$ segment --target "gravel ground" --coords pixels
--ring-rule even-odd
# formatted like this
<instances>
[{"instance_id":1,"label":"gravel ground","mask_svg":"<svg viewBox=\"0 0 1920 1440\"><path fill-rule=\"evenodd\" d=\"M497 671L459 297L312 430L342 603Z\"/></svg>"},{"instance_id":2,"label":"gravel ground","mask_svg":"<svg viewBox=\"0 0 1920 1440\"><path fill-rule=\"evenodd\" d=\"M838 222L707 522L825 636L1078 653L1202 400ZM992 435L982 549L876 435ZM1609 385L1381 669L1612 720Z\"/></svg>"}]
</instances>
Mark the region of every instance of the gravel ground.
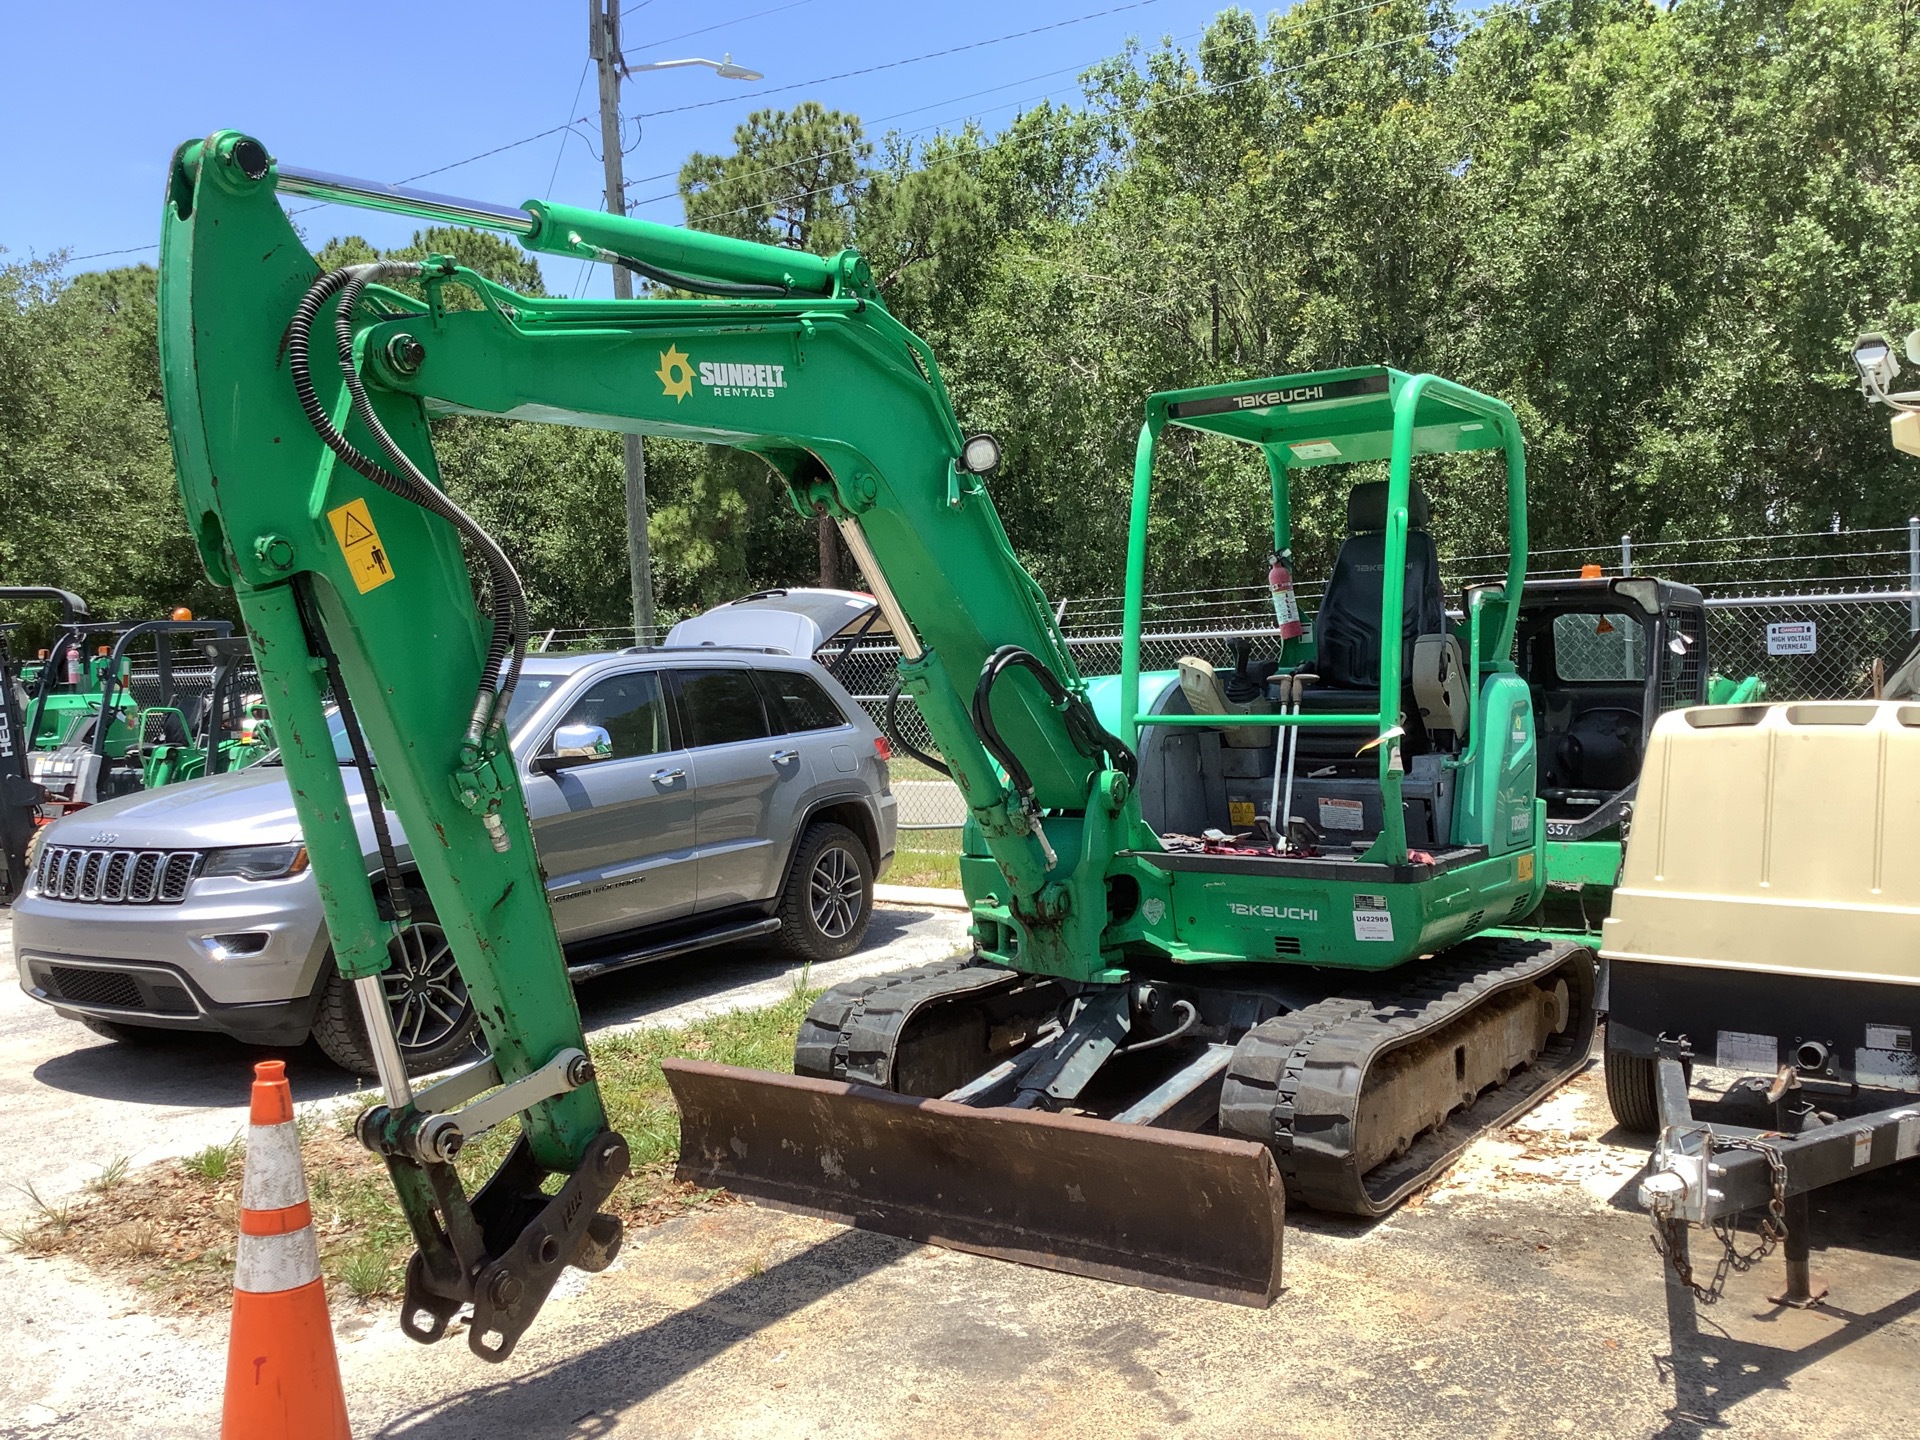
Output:
<instances>
[{"instance_id":1,"label":"gravel ground","mask_svg":"<svg viewBox=\"0 0 1920 1440\"><path fill-rule=\"evenodd\" d=\"M1920 1420L1919 1172L1911 1165L1820 1192L1814 1266L1833 1283L1831 1304L1810 1313L1771 1308L1779 1261L1734 1277L1720 1306L1697 1312L1666 1286L1631 1198L1645 1145L1610 1130L1597 1064L1520 1124L1477 1144L1444 1181L1379 1225L1291 1216L1285 1293L1266 1312L1165 1296L895 1241L747 1204L690 1216L636 1236L609 1273L568 1277L514 1357L497 1368L474 1360L458 1337L424 1350L401 1337L389 1310L335 1305L355 1434L410 1440L569 1437L916 1437L1353 1436L1908 1436ZM0 1323L11 1322L16 1359L0 1382L0 1436L206 1436L217 1413L223 1327L147 1317L134 1296L59 1262L0 1255Z\"/></svg>"}]
</instances>

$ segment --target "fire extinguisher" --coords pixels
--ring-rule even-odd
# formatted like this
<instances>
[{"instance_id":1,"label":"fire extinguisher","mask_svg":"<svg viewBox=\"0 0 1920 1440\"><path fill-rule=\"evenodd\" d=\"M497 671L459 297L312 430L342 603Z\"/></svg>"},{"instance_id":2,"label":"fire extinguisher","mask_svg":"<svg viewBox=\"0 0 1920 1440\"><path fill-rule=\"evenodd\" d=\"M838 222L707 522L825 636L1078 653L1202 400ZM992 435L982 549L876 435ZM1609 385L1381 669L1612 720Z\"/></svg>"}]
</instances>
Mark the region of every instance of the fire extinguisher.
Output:
<instances>
[{"instance_id":1,"label":"fire extinguisher","mask_svg":"<svg viewBox=\"0 0 1920 1440\"><path fill-rule=\"evenodd\" d=\"M81 684L82 661L79 642L75 641L69 645L65 656L66 682L68 686L78 688Z\"/></svg>"},{"instance_id":2,"label":"fire extinguisher","mask_svg":"<svg viewBox=\"0 0 1920 1440\"><path fill-rule=\"evenodd\" d=\"M1269 554L1268 587L1280 634L1283 640L1297 639L1303 635L1304 629L1299 608L1295 598L1289 564L1290 550Z\"/></svg>"}]
</instances>

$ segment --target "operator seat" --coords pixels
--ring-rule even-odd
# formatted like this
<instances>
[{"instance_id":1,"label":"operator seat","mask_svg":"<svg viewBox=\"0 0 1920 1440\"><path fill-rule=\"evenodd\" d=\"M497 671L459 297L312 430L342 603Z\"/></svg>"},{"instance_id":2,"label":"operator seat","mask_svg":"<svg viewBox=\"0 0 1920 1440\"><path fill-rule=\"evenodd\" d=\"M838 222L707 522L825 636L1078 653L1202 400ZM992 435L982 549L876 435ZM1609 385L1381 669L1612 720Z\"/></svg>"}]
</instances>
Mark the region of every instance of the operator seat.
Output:
<instances>
[{"instance_id":1,"label":"operator seat","mask_svg":"<svg viewBox=\"0 0 1920 1440\"><path fill-rule=\"evenodd\" d=\"M1357 484L1347 497L1348 535L1338 554L1315 621L1316 669L1323 687L1377 691L1380 680L1381 617L1389 483L1382 481ZM1404 680L1411 672L1414 643L1419 636L1446 633L1444 598L1435 544L1427 530L1430 506L1418 485L1410 489L1401 629L1401 675Z\"/></svg>"},{"instance_id":2,"label":"operator seat","mask_svg":"<svg viewBox=\"0 0 1920 1440\"><path fill-rule=\"evenodd\" d=\"M1388 481L1358 483L1347 501L1348 533L1337 556L1314 623L1316 657L1310 667L1320 679L1304 695L1302 709L1309 713L1366 712L1377 707L1380 678L1382 599L1385 575ZM1400 670L1407 729L1405 747L1410 754L1427 749L1427 735L1409 690L1418 638L1448 634L1444 597L1436 548L1428 530L1429 504L1416 482L1410 490L1400 635ZM1299 738L1303 757L1351 758L1358 744L1374 738L1370 733L1356 740L1355 732L1302 728Z\"/></svg>"}]
</instances>

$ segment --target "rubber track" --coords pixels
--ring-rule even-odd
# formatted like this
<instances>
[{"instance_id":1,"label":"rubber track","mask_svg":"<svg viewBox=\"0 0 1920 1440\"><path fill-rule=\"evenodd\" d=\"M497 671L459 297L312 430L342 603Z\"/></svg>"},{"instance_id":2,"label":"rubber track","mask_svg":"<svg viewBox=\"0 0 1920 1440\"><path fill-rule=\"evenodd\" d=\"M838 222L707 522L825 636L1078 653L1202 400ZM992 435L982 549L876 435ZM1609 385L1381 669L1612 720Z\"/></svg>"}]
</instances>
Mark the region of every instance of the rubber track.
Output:
<instances>
[{"instance_id":1,"label":"rubber track","mask_svg":"<svg viewBox=\"0 0 1920 1440\"><path fill-rule=\"evenodd\" d=\"M829 989L811 1006L795 1040L795 1074L892 1088L894 1058L899 1036L916 1011L943 998L1013 987L1021 978L1018 972L966 957L847 982Z\"/></svg>"},{"instance_id":2,"label":"rubber track","mask_svg":"<svg viewBox=\"0 0 1920 1440\"><path fill-rule=\"evenodd\" d=\"M1291 1202L1343 1213L1378 1216L1445 1169L1477 1136L1528 1109L1580 1068L1588 1058L1593 1026L1591 953L1574 944L1486 938L1456 946L1428 962L1383 973L1375 990L1332 997L1262 1023L1248 1032L1236 1049L1223 1089L1219 1120L1223 1131L1262 1141L1272 1147ZM1372 1065L1385 1053L1454 1022L1478 1004L1504 990L1553 972L1570 962L1586 965L1587 983L1569 985L1573 1023L1535 1062L1416 1140L1407 1152L1360 1176L1354 1156L1354 1121Z\"/></svg>"}]
</instances>

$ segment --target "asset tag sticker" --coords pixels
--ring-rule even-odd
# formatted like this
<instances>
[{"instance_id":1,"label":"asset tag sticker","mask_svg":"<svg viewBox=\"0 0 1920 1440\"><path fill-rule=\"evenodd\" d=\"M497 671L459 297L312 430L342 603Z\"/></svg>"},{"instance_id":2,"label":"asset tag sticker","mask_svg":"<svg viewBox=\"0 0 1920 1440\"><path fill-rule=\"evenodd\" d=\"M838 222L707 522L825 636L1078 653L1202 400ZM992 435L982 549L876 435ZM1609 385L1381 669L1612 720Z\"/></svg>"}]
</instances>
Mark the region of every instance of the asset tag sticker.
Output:
<instances>
[{"instance_id":1,"label":"asset tag sticker","mask_svg":"<svg viewBox=\"0 0 1920 1440\"><path fill-rule=\"evenodd\" d=\"M1362 801L1321 797L1318 802L1320 825L1323 830L1337 830L1355 832L1364 830L1364 807Z\"/></svg>"},{"instance_id":2,"label":"asset tag sticker","mask_svg":"<svg viewBox=\"0 0 1920 1440\"><path fill-rule=\"evenodd\" d=\"M1910 1027L1867 1024L1865 1028L1865 1043L1868 1048L1884 1050L1914 1052L1913 1034Z\"/></svg>"},{"instance_id":3,"label":"asset tag sticker","mask_svg":"<svg viewBox=\"0 0 1920 1440\"><path fill-rule=\"evenodd\" d=\"M396 578L390 561L364 499L357 498L328 512L328 517L346 560L351 575L360 593L364 594Z\"/></svg>"},{"instance_id":4,"label":"asset tag sticker","mask_svg":"<svg viewBox=\"0 0 1920 1440\"><path fill-rule=\"evenodd\" d=\"M1776 1036L1722 1030L1717 1033L1716 1062L1717 1068L1749 1072L1775 1073L1779 1062L1779 1044Z\"/></svg>"},{"instance_id":5,"label":"asset tag sticker","mask_svg":"<svg viewBox=\"0 0 1920 1440\"><path fill-rule=\"evenodd\" d=\"M1256 818L1256 808L1253 802L1244 800L1230 800L1228 805L1230 822L1233 826L1251 826Z\"/></svg>"},{"instance_id":6,"label":"asset tag sticker","mask_svg":"<svg viewBox=\"0 0 1920 1440\"><path fill-rule=\"evenodd\" d=\"M1289 448L1294 458L1301 460L1320 460L1337 458L1340 452L1337 446L1329 440L1291 442Z\"/></svg>"},{"instance_id":7,"label":"asset tag sticker","mask_svg":"<svg viewBox=\"0 0 1920 1440\"><path fill-rule=\"evenodd\" d=\"M1355 939L1362 942L1392 942L1394 938L1392 918L1386 895L1357 893L1353 897L1353 920Z\"/></svg>"}]
</instances>

